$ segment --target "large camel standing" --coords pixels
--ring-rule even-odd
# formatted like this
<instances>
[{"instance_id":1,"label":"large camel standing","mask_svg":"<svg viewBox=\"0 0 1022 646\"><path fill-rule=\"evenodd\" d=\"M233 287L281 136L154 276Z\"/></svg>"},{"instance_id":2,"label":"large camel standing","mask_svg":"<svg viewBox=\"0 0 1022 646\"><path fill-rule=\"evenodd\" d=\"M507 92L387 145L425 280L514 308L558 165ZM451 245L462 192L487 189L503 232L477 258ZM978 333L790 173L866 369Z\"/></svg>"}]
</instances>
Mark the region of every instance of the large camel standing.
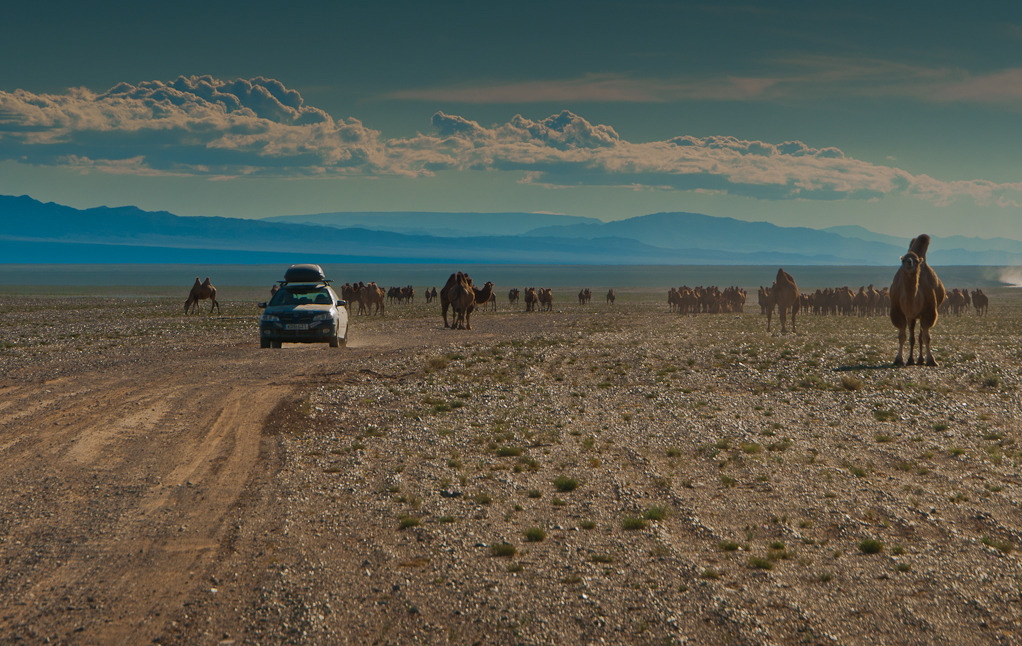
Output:
<instances>
[{"instance_id":1,"label":"large camel standing","mask_svg":"<svg viewBox=\"0 0 1022 646\"><path fill-rule=\"evenodd\" d=\"M946 289L935 272L926 262L926 254L930 240L928 234L922 234L911 241L908 253L900 259L902 263L895 276L890 289L891 304L890 315L891 321L899 331L899 350L893 364L897 366L907 365L903 355L903 349L907 335L909 340L908 365L923 365L925 352L925 365L937 366L930 344L930 330L938 318L938 310L947 295ZM914 356L915 338L915 327L917 320L920 325L918 361Z\"/></svg>"},{"instance_id":2,"label":"large camel standing","mask_svg":"<svg viewBox=\"0 0 1022 646\"><path fill-rule=\"evenodd\" d=\"M792 332L796 332L795 323L795 316L799 309L800 302L798 288L795 281L791 275L779 267L774 283L768 293L767 311L768 325L767 330L770 331L771 317L774 306L778 309L782 327L781 332L786 334L786 315L790 311L791 318Z\"/></svg>"},{"instance_id":3,"label":"large camel standing","mask_svg":"<svg viewBox=\"0 0 1022 646\"><path fill-rule=\"evenodd\" d=\"M220 307L216 297L216 288L212 285L209 277L206 277L201 283L197 276L185 303L184 308L186 315L192 310L197 312L199 308L199 300L211 299L211 304L210 313L215 309L220 314Z\"/></svg>"}]
</instances>

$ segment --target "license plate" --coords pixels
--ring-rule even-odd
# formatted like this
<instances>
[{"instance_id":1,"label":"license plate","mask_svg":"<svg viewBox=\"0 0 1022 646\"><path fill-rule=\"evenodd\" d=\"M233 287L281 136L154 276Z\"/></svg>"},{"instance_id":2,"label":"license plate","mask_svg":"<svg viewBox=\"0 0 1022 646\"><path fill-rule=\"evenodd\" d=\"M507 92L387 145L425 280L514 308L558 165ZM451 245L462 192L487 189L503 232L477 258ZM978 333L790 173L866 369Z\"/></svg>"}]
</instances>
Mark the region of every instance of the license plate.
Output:
<instances>
[{"instance_id":1,"label":"license plate","mask_svg":"<svg viewBox=\"0 0 1022 646\"><path fill-rule=\"evenodd\" d=\"M286 330L309 330L309 324L286 324L285 327Z\"/></svg>"}]
</instances>

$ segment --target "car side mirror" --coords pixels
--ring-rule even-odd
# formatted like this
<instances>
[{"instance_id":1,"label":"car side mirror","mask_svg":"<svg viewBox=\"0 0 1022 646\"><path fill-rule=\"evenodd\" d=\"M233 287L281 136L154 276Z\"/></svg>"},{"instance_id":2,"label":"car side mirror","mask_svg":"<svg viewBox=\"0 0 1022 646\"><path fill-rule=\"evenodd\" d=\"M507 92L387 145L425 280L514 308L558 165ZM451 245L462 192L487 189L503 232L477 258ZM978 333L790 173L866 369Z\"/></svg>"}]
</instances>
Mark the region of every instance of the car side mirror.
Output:
<instances>
[{"instance_id":1,"label":"car side mirror","mask_svg":"<svg viewBox=\"0 0 1022 646\"><path fill-rule=\"evenodd\" d=\"M338 305L336 306L342 306L346 307L347 302L344 300L338 300L336 304Z\"/></svg>"},{"instance_id":2,"label":"car side mirror","mask_svg":"<svg viewBox=\"0 0 1022 646\"><path fill-rule=\"evenodd\" d=\"M256 305L260 308L263 309L264 309L267 307L267 303L265 302L261 302Z\"/></svg>"}]
</instances>

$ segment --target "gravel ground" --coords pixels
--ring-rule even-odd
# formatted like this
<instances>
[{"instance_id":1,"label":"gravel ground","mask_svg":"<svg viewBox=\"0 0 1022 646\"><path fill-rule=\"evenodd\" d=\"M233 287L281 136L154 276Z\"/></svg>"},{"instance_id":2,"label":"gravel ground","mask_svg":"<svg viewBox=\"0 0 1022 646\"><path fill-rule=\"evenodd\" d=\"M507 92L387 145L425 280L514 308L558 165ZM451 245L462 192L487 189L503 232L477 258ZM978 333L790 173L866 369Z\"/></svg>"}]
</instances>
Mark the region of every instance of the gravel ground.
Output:
<instances>
[{"instance_id":1,"label":"gravel ground","mask_svg":"<svg viewBox=\"0 0 1022 646\"><path fill-rule=\"evenodd\" d=\"M112 402L129 381L150 381L144 405L169 410L152 418L151 429L164 429L182 402L212 388L220 401L251 402L254 452L208 450L208 460L237 464L217 478L183 480L176 486L196 494L160 508L169 515L193 512L207 542L151 571L98 541L90 527L109 527L120 542L135 539L140 531L115 504L73 514L28 499L66 507L70 493L47 478L47 452L24 449L17 433L52 420L0 405L3 486L32 494L5 496L0 532L0 642L108 643L127 624L151 643L482 644L1016 644L1022 619L1020 399L1021 311L1013 292L994 293L989 316L942 317L932 335L939 368L892 368L897 333L886 318L799 316L798 334L767 333L761 315L671 315L662 294L620 291L616 305L563 303L552 312L477 312L472 331L443 330L436 305L392 305L384 317L353 316L349 349L287 345L281 350L258 350L252 302L227 303L223 316L183 317L169 300L73 298L59 308L36 306L25 296L0 297L2 391L16 401L91 385ZM154 509L150 495L193 461L185 452L161 466L162 443L138 442L124 457L157 462L118 491ZM100 580L161 577L182 566L188 573L144 589L153 599L130 614L118 605L141 589L84 581L84 562ZM77 466L82 484L124 476L98 460ZM74 426L77 443L111 421ZM231 483L234 493L209 503L206 493ZM149 534L181 528L168 522L140 525ZM60 412L74 416L85 406L70 398ZM212 417L229 409L208 401ZM216 433L211 422L197 442Z\"/></svg>"}]
</instances>

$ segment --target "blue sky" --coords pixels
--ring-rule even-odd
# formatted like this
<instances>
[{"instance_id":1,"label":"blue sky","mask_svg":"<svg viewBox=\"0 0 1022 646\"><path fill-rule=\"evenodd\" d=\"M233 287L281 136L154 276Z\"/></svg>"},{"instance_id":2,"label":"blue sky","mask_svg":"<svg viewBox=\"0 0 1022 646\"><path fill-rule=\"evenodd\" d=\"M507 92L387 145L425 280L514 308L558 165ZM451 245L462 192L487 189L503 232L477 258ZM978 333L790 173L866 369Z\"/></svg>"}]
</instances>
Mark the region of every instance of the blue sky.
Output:
<instances>
[{"instance_id":1,"label":"blue sky","mask_svg":"<svg viewBox=\"0 0 1022 646\"><path fill-rule=\"evenodd\" d=\"M888 2L529 2L268 2L37 2L6 8L0 33L0 191L78 207L131 205L185 215L250 217L334 211L519 211L564 213L613 220L660 211L684 211L817 228L851 224L906 237L922 232L1022 239L1022 128L1022 8L1006 3Z\"/></svg>"}]
</instances>

